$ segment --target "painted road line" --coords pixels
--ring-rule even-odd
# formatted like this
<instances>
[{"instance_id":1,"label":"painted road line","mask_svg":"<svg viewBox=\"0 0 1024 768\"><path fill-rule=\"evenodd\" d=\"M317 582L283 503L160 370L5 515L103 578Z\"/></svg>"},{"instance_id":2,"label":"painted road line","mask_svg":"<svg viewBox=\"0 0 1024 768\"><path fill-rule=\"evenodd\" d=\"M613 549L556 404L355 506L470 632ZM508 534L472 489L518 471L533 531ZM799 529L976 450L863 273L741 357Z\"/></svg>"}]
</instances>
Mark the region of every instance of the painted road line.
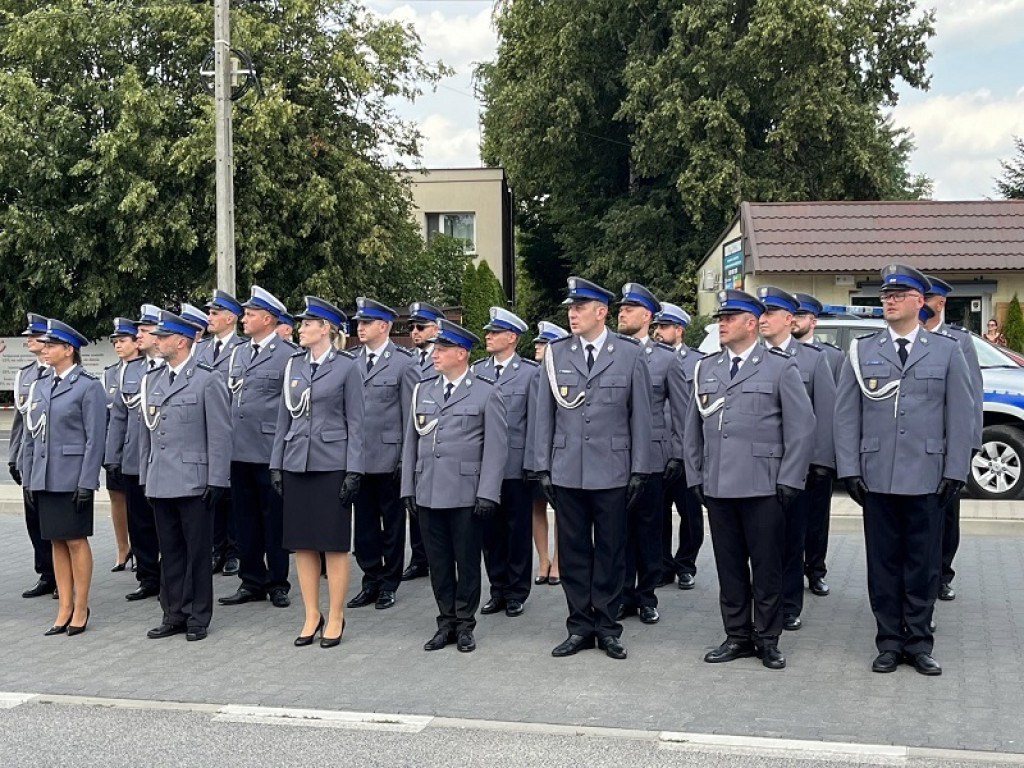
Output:
<instances>
[{"instance_id":1,"label":"painted road line","mask_svg":"<svg viewBox=\"0 0 1024 768\"><path fill-rule=\"evenodd\" d=\"M376 730L411 733L420 733L431 721L433 716L423 716L381 713L368 713L305 709L281 708L229 705L219 709L218 713L213 717L213 722L224 722L299 726L344 728L360 730Z\"/></svg>"}]
</instances>

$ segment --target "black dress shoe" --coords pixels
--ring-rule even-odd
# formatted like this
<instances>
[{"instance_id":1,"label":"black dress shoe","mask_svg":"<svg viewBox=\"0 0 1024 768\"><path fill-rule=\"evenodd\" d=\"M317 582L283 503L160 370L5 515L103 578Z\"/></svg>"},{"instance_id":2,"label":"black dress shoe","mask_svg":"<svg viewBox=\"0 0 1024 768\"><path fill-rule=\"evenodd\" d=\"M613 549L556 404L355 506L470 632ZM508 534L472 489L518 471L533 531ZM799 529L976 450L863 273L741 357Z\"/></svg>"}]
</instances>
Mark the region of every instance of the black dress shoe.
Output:
<instances>
[{"instance_id":1,"label":"black dress shoe","mask_svg":"<svg viewBox=\"0 0 1024 768\"><path fill-rule=\"evenodd\" d=\"M22 592L22 598L32 598L52 593L56 591L56 585L52 582L40 578L32 587Z\"/></svg>"},{"instance_id":2,"label":"black dress shoe","mask_svg":"<svg viewBox=\"0 0 1024 768\"><path fill-rule=\"evenodd\" d=\"M313 632L308 635L301 635L295 638L294 645L298 647L310 646L318 633L322 634L325 623L325 618L323 614L320 614L319 620Z\"/></svg>"},{"instance_id":3,"label":"black dress shoe","mask_svg":"<svg viewBox=\"0 0 1024 768\"><path fill-rule=\"evenodd\" d=\"M649 624L657 624L660 620L660 615L656 608L652 606L642 606L639 610L639 616L642 623Z\"/></svg>"},{"instance_id":4,"label":"black dress shoe","mask_svg":"<svg viewBox=\"0 0 1024 768\"><path fill-rule=\"evenodd\" d=\"M784 656L777 646L773 644L763 646L759 655L761 657L763 666L770 669L783 669L786 665L786 660Z\"/></svg>"},{"instance_id":5,"label":"black dress shoe","mask_svg":"<svg viewBox=\"0 0 1024 768\"><path fill-rule=\"evenodd\" d=\"M616 621L621 621L628 617L637 615L638 611L637 607L628 607L621 604L616 614Z\"/></svg>"},{"instance_id":6,"label":"black dress shoe","mask_svg":"<svg viewBox=\"0 0 1024 768\"><path fill-rule=\"evenodd\" d=\"M442 649L450 643L456 642L456 635L455 631L438 630L434 635L424 646L424 651L433 651Z\"/></svg>"},{"instance_id":7,"label":"black dress shoe","mask_svg":"<svg viewBox=\"0 0 1024 768\"><path fill-rule=\"evenodd\" d=\"M382 590L376 600L375 605L375 609L382 610L388 609L394 606L396 601L396 592L389 590Z\"/></svg>"},{"instance_id":8,"label":"black dress shoe","mask_svg":"<svg viewBox=\"0 0 1024 768\"><path fill-rule=\"evenodd\" d=\"M947 601L955 600L956 594L950 583L946 582L941 584L940 591L938 596L940 600Z\"/></svg>"},{"instance_id":9,"label":"black dress shoe","mask_svg":"<svg viewBox=\"0 0 1024 768\"><path fill-rule=\"evenodd\" d=\"M234 594L226 597L219 598L218 603L224 605L239 605L251 602L262 601L266 599L266 595L261 593L253 592L247 589L240 587Z\"/></svg>"},{"instance_id":10,"label":"black dress shoe","mask_svg":"<svg viewBox=\"0 0 1024 768\"><path fill-rule=\"evenodd\" d=\"M363 607L375 603L379 595L378 591L364 588L354 597L347 603L347 607L354 608Z\"/></svg>"},{"instance_id":11,"label":"black dress shoe","mask_svg":"<svg viewBox=\"0 0 1024 768\"><path fill-rule=\"evenodd\" d=\"M695 580L694 575L687 573L683 573L679 575L678 586L679 590L692 590L695 586Z\"/></svg>"},{"instance_id":12,"label":"black dress shoe","mask_svg":"<svg viewBox=\"0 0 1024 768\"><path fill-rule=\"evenodd\" d=\"M611 658L621 660L627 657L626 649L622 645L618 638L614 636L606 636L598 639L598 646L605 651L607 656Z\"/></svg>"},{"instance_id":13,"label":"black dress shoe","mask_svg":"<svg viewBox=\"0 0 1024 768\"><path fill-rule=\"evenodd\" d=\"M87 607L87 613L85 621L82 625L73 625L69 623L66 629L66 633L69 637L84 633L86 631L89 619L91 615L91 609Z\"/></svg>"},{"instance_id":14,"label":"black dress shoe","mask_svg":"<svg viewBox=\"0 0 1024 768\"><path fill-rule=\"evenodd\" d=\"M548 579L547 584L551 586L556 586L561 584L561 580L559 576L551 576L549 575Z\"/></svg>"},{"instance_id":15,"label":"black dress shoe","mask_svg":"<svg viewBox=\"0 0 1024 768\"><path fill-rule=\"evenodd\" d=\"M270 593L270 599L274 607L285 608L290 606L290 599L286 591L280 590L276 590Z\"/></svg>"},{"instance_id":16,"label":"black dress shoe","mask_svg":"<svg viewBox=\"0 0 1024 768\"><path fill-rule=\"evenodd\" d=\"M160 593L158 589L146 587L140 585L140 586L133 591L125 595L125 599L131 601L137 601L156 596Z\"/></svg>"},{"instance_id":17,"label":"black dress shoe","mask_svg":"<svg viewBox=\"0 0 1024 768\"><path fill-rule=\"evenodd\" d=\"M64 624L60 625L56 624L44 632L44 636L51 636L66 633L68 627L71 621L70 615L68 619Z\"/></svg>"},{"instance_id":18,"label":"black dress shoe","mask_svg":"<svg viewBox=\"0 0 1024 768\"><path fill-rule=\"evenodd\" d=\"M810 580L810 590L814 595L823 597L829 595L830 591L830 588L822 576Z\"/></svg>"},{"instance_id":19,"label":"black dress shoe","mask_svg":"<svg viewBox=\"0 0 1024 768\"><path fill-rule=\"evenodd\" d=\"M882 651L875 659L872 664L872 671L878 673L890 673L896 670L900 661L900 655L895 651Z\"/></svg>"},{"instance_id":20,"label":"black dress shoe","mask_svg":"<svg viewBox=\"0 0 1024 768\"><path fill-rule=\"evenodd\" d=\"M918 653L913 658L913 664L915 668L920 674L928 676L937 676L942 674L942 669L938 662L928 653Z\"/></svg>"},{"instance_id":21,"label":"black dress shoe","mask_svg":"<svg viewBox=\"0 0 1024 768\"><path fill-rule=\"evenodd\" d=\"M587 637L575 634L570 634L567 639L557 646L552 651L552 656L557 657L565 657L574 655L581 650L592 649L596 646L593 636Z\"/></svg>"},{"instance_id":22,"label":"black dress shoe","mask_svg":"<svg viewBox=\"0 0 1024 768\"><path fill-rule=\"evenodd\" d=\"M343 616L341 631L337 637L327 637L321 632L320 648L330 648L338 646L340 643L344 633L346 622L345 618Z\"/></svg>"},{"instance_id":23,"label":"black dress shoe","mask_svg":"<svg viewBox=\"0 0 1024 768\"><path fill-rule=\"evenodd\" d=\"M474 651L476 647L475 639L472 631L466 630L461 630L457 636L457 650L461 652L468 653Z\"/></svg>"},{"instance_id":24,"label":"black dress shoe","mask_svg":"<svg viewBox=\"0 0 1024 768\"><path fill-rule=\"evenodd\" d=\"M225 576L229 576L238 575L240 568L240 563L238 557L228 557L226 560L222 571Z\"/></svg>"},{"instance_id":25,"label":"black dress shoe","mask_svg":"<svg viewBox=\"0 0 1024 768\"><path fill-rule=\"evenodd\" d=\"M200 641L208 637L208 630L203 627L195 627L187 630L186 635L186 641L192 642L196 641Z\"/></svg>"},{"instance_id":26,"label":"black dress shoe","mask_svg":"<svg viewBox=\"0 0 1024 768\"><path fill-rule=\"evenodd\" d=\"M743 642L735 642L730 640L726 640L717 648L707 653L704 657L704 661L710 663L719 663L730 662L737 659L751 657L755 656L755 649L753 643L749 641Z\"/></svg>"},{"instance_id":27,"label":"black dress shoe","mask_svg":"<svg viewBox=\"0 0 1024 768\"><path fill-rule=\"evenodd\" d=\"M484 615L494 614L506 608L506 601L502 598L494 598L492 597L484 604L480 611Z\"/></svg>"},{"instance_id":28,"label":"black dress shoe","mask_svg":"<svg viewBox=\"0 0 1024 768\"><path fill-rule=\"evenodd\" d=\"M147 632L147 637L151 639L160 639L187 632L185 625L176 625L164 623Z\"/></svg>"},{"instance_id":29,"label":"black dress shoe","mask_svg":"<svg viewBox=\"0 0 1024 768\"><path fill-rule=\"evenodd\" d=\"M429 574L429 570L426 565L414 564L410 564L403 572L401 577L404 582L418 578L425 577Z\"/></svg>"},{"instance_id":30,"label":"black dress shoe","mask_svg":"<svg viewBox=\"0 0 1024 768\"><path fill-rule=\"evenodd\" d=\"M802 625L802 621L799 616L791 615L785 615L783 622L783 629L790 631L795 631L801 629Z\"/></svg>"},{"instance_id":31,"label":"black dress shoe","mask_svg":"<svg viewBox=\"0 0 1024 768\"><path fill-rule=\"evenodd\" d=\"M510 599L506 601L505 614L509 617L517 617L523 614L524 610L524 606L523 602L515 599Z\"/></svg>"},{"instance_id":32,"label":"black dress shoe","mask_svg":"<svg viewBox=\"0 0 1024 768\"><path fill-rule=\"evenodd\" d=\"M222 572L226 563L226 559L221 555L214 554L212 557L212 573L217 574Z\"/></svg>"}]
</instances>

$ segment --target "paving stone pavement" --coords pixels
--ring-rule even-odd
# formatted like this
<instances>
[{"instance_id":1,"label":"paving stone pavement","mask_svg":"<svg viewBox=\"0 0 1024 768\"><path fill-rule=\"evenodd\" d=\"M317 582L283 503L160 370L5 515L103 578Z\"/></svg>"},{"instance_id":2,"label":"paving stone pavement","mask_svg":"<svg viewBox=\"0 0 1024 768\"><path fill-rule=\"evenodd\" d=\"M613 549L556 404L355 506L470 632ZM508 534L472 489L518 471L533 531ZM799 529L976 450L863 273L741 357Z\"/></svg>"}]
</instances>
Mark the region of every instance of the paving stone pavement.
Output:
<instances>
[{"instance_id":1,"label":"paving stone pavement","mask_svg":"<svg viewBox=\"0 0 1024 768\"><path fill-rule=\"evenodd\" d=\"M627 619L623 639L630 659L617 662L594 650L568 659L553 659L549 650L564 638L565 601L560 587L535 586L523 617L480 616L475 654L460 654L453 648L426 654L421 646L432 634L436 609L426 579L402 584L394 609L349 609L345 638L338 649L294 648L291 643L301 626L301 600L294 586L292 608L276 609L267 602L215 610L210 636L204 643L186 643L183 637L148 641L144 632L159 623L160 611L154 599L131 604L122 597L135 586L132 574L108 572L115 555L108 517L98 517L93 545L96 561L88 632L74 638L42 636L55 617L56 602L45 598L23 600L19 593L32 582L30 553L20 517L0 514L0 690L126 698L402 713L516 721L746 735L1024 753L1024 537L964 536L958 561L957 601L938 604L936 656L945 668L941 678L925 678L906 665L892 675L871 674L874 626L866 597L863 541L856 533L832 536L829 580L834 594L824 599L807 594L803 630L782 637L788 668L769 672L754 658L717 666L701 662L704 653L723 639L710 542L702 549L696 590L684 592L673 587L659 590L662 622L652 627ZM217 575L214 586L219 597L233 592L238 580ZM358 569L354 564L349 597L358 589Z\"/></svg>"}]
</instances>

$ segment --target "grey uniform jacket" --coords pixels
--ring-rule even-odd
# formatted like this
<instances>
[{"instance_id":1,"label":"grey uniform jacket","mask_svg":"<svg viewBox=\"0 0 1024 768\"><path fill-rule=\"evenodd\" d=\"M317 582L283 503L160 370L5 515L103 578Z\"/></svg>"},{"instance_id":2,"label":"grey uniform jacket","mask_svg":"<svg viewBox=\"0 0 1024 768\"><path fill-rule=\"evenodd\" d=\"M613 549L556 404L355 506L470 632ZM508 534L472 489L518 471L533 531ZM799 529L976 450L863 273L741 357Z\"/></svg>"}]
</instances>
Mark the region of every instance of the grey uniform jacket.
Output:
<instances>
[{"instance_id":1,"label":"grey uniform jacket","mask_svg":"<svg viewBox=\"0 0 1024 768\"><path fill-rule=\"evenodd\" d=\"M104 464L115 464L120 465L122 473L130 475L140 475L139 443L140 439L141 420L139 408L139 396L142 379L147 369L147 360L143 357L126 363L122 373L119 373L118 391L110 406L104 460Z\"/></svg>"},{"instance_id":2,"label":"grey uniform jacket","mask_svg":"<svg viewBox=\"0 0 1024 768\"><path fill-rule=\"evenodd\" d=\"M227 344L223 345L219 356L214 357L216 337L207 337L200 341L195 347L194 357L197 361L206 365L226 379L231 352L237 346L243 345L250 340L235 333Z\"/></svg>"},{"instance_id":3,"label":"grey uniform jacket","mask_svg":"<svg viewBox=\"0 0 1024 768\"><path fill-rule=\"evenodd\" d=\"M46 415L45 429L36 437L28 436L25 449L32 451L30 475L24 482L32 491L71 492L77 488L98 489L106 427L106 408L102 382L79 366L75 366L66 373L55 390L51 392L52 370L39 379L29 405L29 419L35 423L41 413Z\"/></svg>"},{"instance_id":4,"label":"grey uniform jacket","mask_svg":"<svg viewBox=\"0 0 1024 768\"><path fill-rule=\"evenodd\" d=\"M331 350L313 377L308 351L292 355L287 383L288 399L280 397L270 467L296 473L334 471L344 471L361 474L365 471L364 443L365 439L363 385L357 361L350 352ZM295 408L308 389L309 409L294 418L288 408L289 402Z\"/></svg>"},{"instance_id":5,"label":"grey uniform jacket","mask_svg":"<svg viewBox=\"0 0 1024 768\"><path fill-rule=\"evenodd\" d=\"M26 433L21 409L29 407L29 391L33 381L43 377L49 369L34 362L20 368L16 377L16 389L14 397L16 407L11 428L9 444L8 463L16 466L24 478L28 477L30 473L30 451L25 450L26 440Z\"/></svg>"},{"instance_id":6,"label":"grey uniform jacket","mask_svg":"<svg viewBox=\"0 0 1024 768\"><path fill-rule=\"evenodd\" d=\"M403 449L401 497L414 497L417 505L433 509L472 507L480 497L498 503L508 451L508 431L504 401L500 389L468 370L465 377L445 403L443 395L443 378L439 376L419 382L406 430Z\"/></svg>"},{"instance_id":7,"label":"grey uniform jacket","mask_svg":"<svg viewBox=\"0 0 1024 768\"><path fill-rule=\"evenodd\" d=\"M227 370L232 426L232 461L269 465L283 389L284 370L289 358L295 354L295 349L274 336L267 340L255 360L251 360L251 345L247 343L233 347Z\"/></svg>"},{"instance_id":8,"label":"grey uniform jacket","mask_svg":"<svg viewBox=\"0 0 1024 768\"><path fill-rule=\"evenodd\" d=\"M959 344L949 337L920 329L908 357L906 366L902 366L887 327L876 333L856 339L861 377L868 392L878 392L891 382L899 381L898 396L874 401L863 394L855 375L851 358L846 361L839 384L835 414L835 437L838 477L861 476L871 492L902 495L934 494L941 479L966 480L973 438L974 413L964 405L972 402L969 375Z\"/></svg>"},{"instance_id":9,"label":"grey uniform jacket","mask_svg":"<svg viewBox=\"0 0 1024 768\"><path fill-rule=\"evenodd\" d=\"M542 367L537 401L536 470L550 471L553 484L564 487L595 490L625 487L632 473L649 474L652 463L650 458L652 427L650 375L642 347L637 340L609 332L604 347L597 356L592 370L588 374L583 341L575 335L550 342L544 355L552 357L556 390L561 398L570 403L583 394L582 404L575 408L562 407L556 401L546 369Z\"/></svg>"},{"instance_id":10,"label":"grey uniform jacket","mask_svg":"<svg viewBox=\"0 0 1024 768\"><path fill-rule=\"evenodd\" d=\"M389 341L370 371L366 372L365 347L349 350L355 357L355 362L362 378L361 389L364 403L363 426L363 468L366 473L380 474L393 472L401 459L402 441L408 417L413 387L420 377L419 368L412 352Z\"/></svg>"},{"instance_id":11,"label":"grey uniform jacket","mask_svg":"<svg viewBox=\"0 0 1024 768\"><path fill-rule=\"evenodd\" d=\"M839 379L846 357L846 353L841 349L833 344L822 342L813 339L807 343L807 346L821 350L825 355L835 382L837 386Z\"/></svg>"},{"instance_id":12,"label":"grey uniform jacket","mask_svg":"<svg viewBox=\"0 0 1024 768\"><path fill-rule=\"evenodd\" d=\"M780 352L770 352L759 342L734 377L730 378L731 361L728 349L703 358L696 369L695 392L687 411L685 461L688 486L703 485L705 495L712 498L749 498L775 495L777 484L803 489L813 450L815 417L795 360Z\"/></svg>"},{"instance_id":13,"label":"grey uniform jacket","mask_svg":"<svg viewBox=\"0 0 1024 768\"><path fill-rule=\"evenodd\" d=\"M140 433L141 481L149 498L181 498L201 495L208 486L227 488L230 484L231 425L227 392L220 376L192 357L171 384L169 380L169 369L166 364L145 375L145 397L140 404L140 409L145 409ZM153 431L146 425L146 420L155 425Z\"/></svg>"},{"instance_id":14,"label":"grey uniform jacket","mask_svg":"<svg viewBox=\"0 0 1024 768\"><path fill-rule=\"evenodd\" d=\"M702 356L700 352L689 347L684 342L675 352L677 364L682 368L686 390L686 398L684 402L682 417L672 422L673 457L683 457L685 453L685 443L686 413L689 407L689 403L693 396L693 377L696 366ZM666 418L670 418L671 414L666 403Z\"/></svg>"},{"instance_id":15,"label":"grey uniform jacket","mask_svg":"<svg viewBox=\"0 0 1024 768\"><path fill-rule=\"evenodd\" d=\"M413 354L413 359L419 370L422 379L428 379L438 374L433 365L432 355L429 353L421 363L419 359L420 350L416 348L411 350Z\"/></svg>"},{"instance_id":16,"label":"grey uniform jacket","mask_svg":"<svg viewBox=\"0 0 1024 768\"><path fill-rule=\"evenodd\" d=\"M942 334L952 337L960 344L960 348L967 365L973 398L974 423L972 448L976 450L981 449L984 420L984 380L973 339L971 333L958 326L953 326L942 323L932 332Z\"/></svg>"},{"instance_id":17,"label":"grey uniform jacket","mask_svg":"<svg viewBox=\"0 0 1024 768\"><path fill-rule=\"evenodd\" d=\"M815 416L815 429L813 437L813 450L810 457L810 464L835 469L835 452L833 436L833 419L836 397L836 384L823 349L802 344L793 338L785 352L796 361L800 376L812 405Z\"/></svg>"},{"instance_id":18,"label":"grey uniform jacket","mask_svg":"<svg viewBox=\"0 0 1024 768\"><path fill-rule=\"evenodd\" d=\"M651 341L643 345L644 357L647 363L651 382L651 401L652 423L649 473L663 472L670 458L682 459L682 437L688 400L687 393L688 389L679 354L671 346Z\"/></svg>"},{"instance_id":19,"label":"grey uniform jacket","mask_svg":"<svg viewBox=\"0 0 1024 768\"><path fill-rule=\"evenodd\" d=\"M534 381L539 373L539 367L535 361L523 359L515 353L506 363L499 378L495 379L495 371L493 357L488 357L477 362L472 368L473 372L495 382L501 393L505 405L508 434L508 455L504 469L503 479L521 479L526 468L526 451L530 420L535 417Z\"/></svg>"}]
</instances>

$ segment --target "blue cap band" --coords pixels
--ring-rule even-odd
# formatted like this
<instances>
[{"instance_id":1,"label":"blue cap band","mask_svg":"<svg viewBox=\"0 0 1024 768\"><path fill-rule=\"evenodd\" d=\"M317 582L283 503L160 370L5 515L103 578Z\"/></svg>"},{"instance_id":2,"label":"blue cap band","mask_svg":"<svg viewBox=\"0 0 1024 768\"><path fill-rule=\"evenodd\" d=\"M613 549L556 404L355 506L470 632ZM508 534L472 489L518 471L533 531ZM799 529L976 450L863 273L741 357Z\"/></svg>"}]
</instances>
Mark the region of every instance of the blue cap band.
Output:
<instances>
[{"instance_id":1,"label":"blue cap band","mask_svg":"<svg viewBox=\"0 0 1024 768\"><path fill-rule=\"evenodd\" d=\"M632 292L628 292L623 295L622 302L625 303L639 303L653 313L659 312L659 308L653 305L649 298L639 293Z\"/></svg>"},{"instance_id":2,"label":"blue cap band","mask_svg":"<svg viewBox=\"0 0 1024 768\"><path fill-rule=\"evenodd\" d=\"M512 324L497 318L495 318L490 320L485 329L494 330L504 330L511 331L517 334L522 333L521 329L516 327Z\"/></svg>"},{"instance_id":3,"label":"blue cap band","mask_svg":"<svg viewBox=\"0 0 1024 768\"><path fill-rule=\"evenodd\" d=\"M158 331L166 331L182 335L188 337L194 337L200 329L193 326L178 323L174 321L161 321L158 326Z\"/></svg>"},{"instance_id":4,"label":"blue cap band","mask_svg":"<svg viewBox=\"0 0 1024 768\"><path fill-rule=\"evenodd\" d=\"M928 287L911 275L903 274L886 275L882 290L894 288L909 288L925 293L928 289Z\"/></svg>"},{"instance_id":5,"label":"blue cap band","mask_svg":"<svg viewBox=\"0 0 1024 768\"><path fill-rule=\"evenodd\" d=\"M346 322L338 315L324 307L316 305L308 305L304 314L326 320L337 326L342 326Z\"/></svg>"},{"instance_id":6,"label":"blue cap band","mask_svg":"<svg viewBox=\"0 0 1024 768\"><path fill-rule=\"evenodd\" d=\"M384 320L382 321L390 322L394 320L396 315L384 311L374 307L364 307L358 311L354 317L356 320L363 319Z\"/></svg>"},{"instance_id":7,"label":"blue cap band","mask_svg":"<svg viewBox=\"0 0 1024 768\"><path fill-rule=\"evenodd\" d=\"M258 309L262 309L268 311L276 318L280 316L280 312L278 308L274 307L273 305L259 297L253 297L249 300L248 304Z\"/></svg>"},{"instance_id":8,"label":"blue cap band","mask_svg":"<svg viewBox=\"0 0 1024 768\"><path fill-rule=\"evenodd\" d=\"M71 334L67 333L61 329L57 328L50 328L47 333L48 336L70 345L77 349L81 346L81 341Z\"/></svg>"},{"instance_id":9,"label":"blue cap band","mask_svg":"<svg viewBox=\"0 0 1024 768\"><path fill-rule=\"evenodd\" d=\"M771 295L759 296L763 304L767 307L784 309L791 312L795 312L798 308L798 304L797 306L781 297Z\"/></svg>"},{"instance_id":10,"label":"blue cap band","mask_svg":"<svg viewBox=\"0 0 1024 768\"><path fill-rule=\"evenodd\" d=\"M720 313L724 310L728 310L732 309L740 311L753 313L757 317L764 313L761 305L736 299L727 299L724 303L719 306L718 312Z\"/></svg>"}]
</instances>

